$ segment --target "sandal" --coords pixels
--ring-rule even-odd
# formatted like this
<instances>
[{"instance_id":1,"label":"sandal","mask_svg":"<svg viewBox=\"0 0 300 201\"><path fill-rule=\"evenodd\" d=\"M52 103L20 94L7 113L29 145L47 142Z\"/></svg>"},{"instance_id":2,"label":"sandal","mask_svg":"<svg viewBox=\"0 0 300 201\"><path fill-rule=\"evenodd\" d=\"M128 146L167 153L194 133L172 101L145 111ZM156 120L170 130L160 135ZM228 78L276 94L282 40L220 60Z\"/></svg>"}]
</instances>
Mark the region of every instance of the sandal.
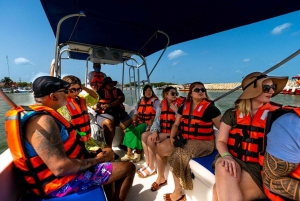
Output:
<instances>
[{"instance_id":1,"label":"sandal","mask_svg":"<svg viewBox=\"0 0 300 201\"><path fill-rule=\"evenodd\" d=\"M131 161L133 158L133 156L130 156L126 154L120 159L123 163L124 162Z\"/></svg>"},{"instance_id":2,"label":"sandal","mask_svg":"<svg viewBox=\"0 0 300 201\"><path fill-rule=\"evenodd\" d=\"M146 167L146 169L148 172L148 174L142 170L141 169L138 173L138 176L141 178L146 178L153 175L157 174L156 170L154 169L152 170L148 167Z\"/></svg>"},{"instance_id":3,"label":"sandal","mask_svg":"<svg viewBox=\"0 0 300 201\"><path fill-rule=\"evenodd\" d=\"M136 172L138 175L142 170L144 167L146 169L148 166L148 165L149 164L145 163L141 166L143 167L138 168Z\"/></svg>"},{"instance_id":4,"label":"sandal","mask_svg":"<svg viewBox=\"0 0 300 201\"><path fill-rule=\"evenodd\" d=\"M153 191L153 192L158 190L163 186L167 185L167 180L164 181L166 182L163 182L159 184L158 184L155 182L153 183L151 187L151 191Z\"/></svg>"},{"instance_id":5,"label":"sandal","mask_svg":"<svg viewBox=\"0 0 300 201\"><path fill-rule=\"evenodd\" d=\"M165 201L172 201L171 196L170 198L171 193L167 194L165 194L164 197L163 197ZM183 194L180 198L175 201L186 201L186 196Z\"/></svg>"}]
</instances>

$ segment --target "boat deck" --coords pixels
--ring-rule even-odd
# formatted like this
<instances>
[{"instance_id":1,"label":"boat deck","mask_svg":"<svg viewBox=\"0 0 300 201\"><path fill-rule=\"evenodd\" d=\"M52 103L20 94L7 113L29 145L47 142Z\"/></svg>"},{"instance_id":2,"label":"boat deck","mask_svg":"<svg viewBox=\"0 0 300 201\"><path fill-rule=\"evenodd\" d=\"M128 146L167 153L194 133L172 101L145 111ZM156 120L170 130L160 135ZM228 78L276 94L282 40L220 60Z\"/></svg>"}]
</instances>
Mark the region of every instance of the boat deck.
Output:
<instances>
[{"instance_id":1,"label":"boat deck","mask_svg":"<svg viewBox=\"0 0 300 201\"><path fill-rule=\"evenodd\" d=\"M147 201L164 201L163 196L164 194L168 193L172 193L174 189L173 177L171 173L170 175L169 169L168 165L165 171L165 175L167 179L168 183L168 185L161 187L158 191L154 192L150 190L152 183L156 181L157 175L154 175L147 178L140 178L136 173L133 183L132 188L129 195L127 200L132 201L136 201L140 200ZM113 147L113 149L121 158L126 153L124 150L120 149L117 147ZM136 169L140 168L144 163L144 157L143 159L137 163L135 163L136 167Z\"/></svg>"}]
</instances>

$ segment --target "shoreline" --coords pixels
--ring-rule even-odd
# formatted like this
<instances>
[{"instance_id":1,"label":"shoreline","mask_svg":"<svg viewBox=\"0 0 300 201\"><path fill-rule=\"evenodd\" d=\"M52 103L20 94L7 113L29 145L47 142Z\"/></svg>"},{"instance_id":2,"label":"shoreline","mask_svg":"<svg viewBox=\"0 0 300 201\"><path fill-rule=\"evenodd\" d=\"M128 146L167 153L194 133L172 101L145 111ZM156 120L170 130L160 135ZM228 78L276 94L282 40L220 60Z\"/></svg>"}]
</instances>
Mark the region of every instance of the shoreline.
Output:
<instances>
[{"instance_id":1,"label":"shoreline","mask_svg":"<svg viewBox=\"0 0 300 201\"><path fill-rule=\"evenodd\" d=\"M204 82L204 87L208 90L230 90L234 89L242 84L240 83L242 82L233 82L231 83L213 83L205 84ZM175 87L179 89L179 91L186 91L188 90L188 86L185 87L184 85L169 85ZM292 80L288 80L288 81L285 87L293 87L295 86L295 82ZM241 88L237 90L241 90Z\"/></svg>"}]
</instances>

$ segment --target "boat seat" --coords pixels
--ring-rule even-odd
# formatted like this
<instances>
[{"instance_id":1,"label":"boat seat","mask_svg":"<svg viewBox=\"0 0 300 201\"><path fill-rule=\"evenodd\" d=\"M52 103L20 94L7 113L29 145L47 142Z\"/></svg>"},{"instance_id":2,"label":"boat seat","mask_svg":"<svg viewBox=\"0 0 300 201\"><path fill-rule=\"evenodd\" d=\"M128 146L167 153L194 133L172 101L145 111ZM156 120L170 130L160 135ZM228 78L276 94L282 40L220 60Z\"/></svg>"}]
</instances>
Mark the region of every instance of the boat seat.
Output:
<instances>
[{"instance_id":1,"label":"boat seat","mask_svg":"<svg viewBox=\"0 0 300 201\"><path fill-rule=\"evenodd\" d=\"M212 168L212 164L215 158L215 157L218 153L219 152L215 149L210 155L203 157L194 158L191 160L193 160L200 164L207 169L212 173L214 174L214 170Z\"/></svg>"},{"instance_id":2,"label":"boat seat","mask_svg":"<svg viewBox=\"0 0 300 201\"><path fill-rule=\"evenodd\" d=\"M195 177L201 178L202 182L211 187L212 187L215 181L214 178L214 171L212 167L212 164L215 158L218 153L219 152L215 149L210 155L204 157L200 157L191 159L190 164L192 171ZM263 199L259 201L271 201L268 199Z\"/></svg>"},{"instance_id":3,"label":"boat seat","mask_svg":"<svg viewBox=\"0 0 300 201\"><path fill-rule=\"evenodd\" d=\"M29 194L24 196L20 201L85 201L83 200L90 201L105 201L107 200L102 187L97 186L97 187L92 188L76 193L68 195L64 197L58 198L42 198L35 195Z\"/></svg>"}]
</instances>

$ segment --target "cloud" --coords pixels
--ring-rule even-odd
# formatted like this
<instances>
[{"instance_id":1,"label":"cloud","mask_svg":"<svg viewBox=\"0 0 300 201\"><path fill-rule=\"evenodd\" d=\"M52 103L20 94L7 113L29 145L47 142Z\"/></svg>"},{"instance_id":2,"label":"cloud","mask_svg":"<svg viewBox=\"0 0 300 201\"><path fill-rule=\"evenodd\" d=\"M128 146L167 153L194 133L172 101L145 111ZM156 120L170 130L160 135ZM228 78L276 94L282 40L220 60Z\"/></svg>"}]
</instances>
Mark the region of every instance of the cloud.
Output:
<instances>
[{"instance_id":1,"label":"cloud","mask_svg":"<svg viewBox=\"0 0 300 201\"><path fill-rule=\"evenodd\" d=\"M181 50L176 50L172 52L168 55L168 59L170 60L186 55L186 53Z\"/></svg>"},{"instance_id":2,"label":"cloud","mask_svg":"<svg viewBox=\"0 0 300 201\"><path fill-rule=\"evenodd\" d=\"M287 29L292 25L289 23L285 23L283 24L278 26L274 28L271 32L272 34L276 35L281 34L283 30Z\"/></svg>"},{"instance_id":3,"label":"cloud","mask_svg":"<svg viewBox=\"0 0 300 201\"><path fill-rule=\"evenodd\" d=\"M173 62L172 65L173 66L177 65L179 62L177 61L178 62Z\"/></svg>"},{"instance_id":4,"label":"cloud","mask_svg":"<svg viewBox=\"0 0 300 201\"><path fill-rule=\"evenodd\" d=\"M296 36L300 34L300 31L296 31L298 32L295 32L290 35L295 36Z\"/></svg>"},{"instance_id":5,"label":"cloud","mask_svg":"<svg viewBox=\"0 0 300 201\"><path fill-rule=\"evenodd\" d=\"M35 65L27 59L22 57L20 57L15 59L14 58L14 63L18 65Z\"/></svg>"},{"instance_id":6,"label":"cloud","mask_svg":"<svg viewBox=\"0 0 300 201\"><path fill-rule=\"evenodd\" d=\"M243 62L249 62L251 60L249 59L244 59Z\"/></svg>"}]
</instances>

